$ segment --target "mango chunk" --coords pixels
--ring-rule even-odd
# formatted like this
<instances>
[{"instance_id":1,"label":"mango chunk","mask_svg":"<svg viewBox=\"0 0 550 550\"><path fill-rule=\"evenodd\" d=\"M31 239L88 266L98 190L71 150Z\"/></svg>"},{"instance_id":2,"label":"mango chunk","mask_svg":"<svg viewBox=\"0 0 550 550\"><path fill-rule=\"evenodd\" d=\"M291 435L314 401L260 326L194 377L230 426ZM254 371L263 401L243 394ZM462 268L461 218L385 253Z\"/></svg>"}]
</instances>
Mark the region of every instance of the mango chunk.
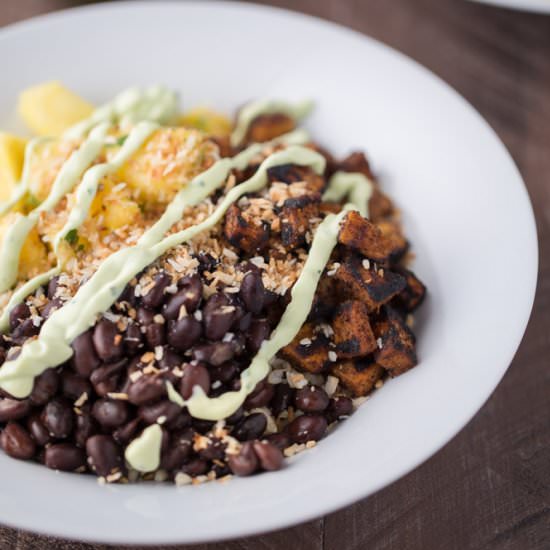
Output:
<instances>
[{"instance_id":1,"label":"mango chunk","mask_svg":"<svg viewBox=\"0 0 550 550\"><path fill-rule=\"evenodd\" d=\"M53 81L36 85L25 90L20 94L18 102L18 112L29 128L35 133L42 136L59 136L69 127L91 115L95 107L63 86L60 82Z\"/></svg>"},{"instance_id":2,"label":"mango chunk","mask_svg":"<svg viewBox=\"0 0 550 550\"><path fill-rule=\"evenodd\" d=\"M209 135L222 136L230 133L232 125L229 118L222 114L205 107L196 107L183 114L180 119L180 124L186 127L198 129Z\"/></svg>"},{"instance_id":3,"label":"mango chunk","mask_svg":"<svg viewBox=\"0 0 550 550\"><path fill-rule=\"evenodd\" d=\"M8 200L16 184L20 178L24 160L24 156L26 141L23 139L7 133L0 132L0 201L4 202Z\"/></svg>"}]
</instances>

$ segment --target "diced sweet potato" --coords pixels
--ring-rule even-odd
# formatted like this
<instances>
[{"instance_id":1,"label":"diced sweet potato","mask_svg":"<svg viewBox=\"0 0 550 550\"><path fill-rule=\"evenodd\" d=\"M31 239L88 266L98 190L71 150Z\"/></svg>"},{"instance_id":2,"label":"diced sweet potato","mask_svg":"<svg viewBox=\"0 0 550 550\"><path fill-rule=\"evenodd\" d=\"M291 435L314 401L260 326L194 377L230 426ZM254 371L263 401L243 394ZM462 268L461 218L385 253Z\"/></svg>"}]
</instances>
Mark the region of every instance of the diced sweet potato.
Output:
<instances>
[{"instance_id":1,"label":"diced sweet potato","mask_svg":"<svg viewBox=\"0 0 550 550\"><path fill-rule=\"evenodd\" d=\"M288 199L284 202L281 214L281 237L283 245L287 248L292 249L304 245L306 241L305 238L310 219L319 215L318 200L306 195L301 197Z\"/></svg>"},{"instance_id":2,"label":"diced sweet potato","mask_svg":"<svg viewBox=\"0 0 550 550\"><path fill-rule=\"evenodd\" d=\"M371 328L369 319L367 306L363 303L355 300L345 302L339 306L334 318L332 326L334 333L334 342L336 345L336 351L339 358L352 358L363 357L377 349L376 340Z\"/></svg>"},{"instance_id":3,"label":"diced sweet potato","mask_svg":"<svg viewBox=\"0 0 550 550\"><path fill-rule=\"evenodd\" d=\"M222 136L210 136L209 139L217 145L219 149L220 157L225 158L234 156L235 152L231 146L229 136L224 135Z\"/></svg>"},{"instance_id":4,"label":"diced sweet potato","mask_svg":"<svg viewBox=\"0 0 550 550\"><path fill-rule=\"evenodd\" d=\"M226 238L231 244L247 253L252 253L260 251L267 245L270 234L270 230L269 225L262 220L247 220L238 206L234 204L228 210L225 216L224 234Z\"/></svg>"},{"instance_id":5,"label":"diced sweet potato","mask_svg":"<svg viewBox=\"0 0 550 550\"><path fill-rule=\"evenodd\" d=\"M325 171L325 175L330 176L334 172L336 167L336 163L335 159L331 153L326 150L326 149L315 143L310 143L305 146L310 148L322 155L326 161Z\"/></svg>"},{"instance_id":6,"label":"diced sweet potato","mask_svg":"<svg viewBox=\"0 0 550 550\"><path fill-rule=\"evenodd\" d=\"M279 136L291 131L295 128L295 123L294 119L281 113L274 113L261 115L255 118L250 125L246 138L246 142L263 142L271 140Z\"/></svg>"},{"instance_id":7,"label":"diced sweet potato","mask_svg":"<svg viewBox=\"0 0 550 550\"><path fill-rule=\"evenodd\" d=\"M363 152L355 151L357 152L353 152L344 159L337 164L336 169L341 171L348 172L358 172L364 174L368 179L375 180L368 161L365 156Z\"/></svg>"},{"instance_id":8,"label":"diced sweet potato","mask_svg":"<svg viewBox=\"0 0 550 550\"><path fill-rule=\"evenodd\" d=\"M404 268L400 268L398 271L406 280L406 286L400 294L395 299L395 304L403 309L407 312L412 312L423 302L426 292L426 287L417 277L413 272Z\"/></svg>"},{"instance_id":9,"label":"diced sweet potato","mask_svg":"<svg viewBox=\"0 0 550 550\"><path fill-rule=\"evenodd\" d=\"M390 217L394 212L394 207L392 202L387 195L386 195L379 189L375 187L369 200L369 218L372 222L377 223Z\"/></svg>"},{"instance_id":10,"label":"diced sweet potato","mask_svg":"<svg viewBox=\"0 0 550 550\"><path fill-rule=\"evenodd\" d=\"M299 182L304 182L309 193L316 196L322 192L325 186L325 180L323 176L317 174L309 167L288 164L271 167L267 171L269 183L280 182L288 184Z\"/></svg>"},{"instance_id":11,"label":"diced sweet potato","mask_svg":"<svg viewBox=\"0 0 550 550\"><path fill-rule=\"evenodd\" d=\"M409 248L409 243L403 235L400 226L398 222L382 221L377 224L377 225L392 251L390 255L390 263L397 263L402 258Z\"/></svg>"},{"instance_id":12,"label":"diced sweet potato","mask_svg":"<svg viewBox=\"0 0 550 550\"><path fill-rule=\"evenodd\" d=\"M302 327L292 342L280 350L281 356L292 364L297 369L314 373L319 373L325 370L331 363L328 358L329 347L327 338L321 333L315 333L313 323L306 323Z\"/></svg>"},{"instance_id":13,"label":"diced sweet potato","mask_svg":"<svg viewBox=\"0 0 550 550\"><path fill-rule=\"evenodd\" d=\"M309 317L309 319L315 320L320 319L331 319L335 310L338 305L342 301L339 295L339 291L337 287L337 282L334 277L324 275L320 280L317 287ZM329 261L329 266L332 264Z\"/></svg>"},{"instance_id":14,"label":"diced sweet potato","mask_svg":"<svg viewBox=\"0 0 550 550\"><path fill-rule=\"evenodd\" d=\"M332 367L331 371L333 375L337 377L342 385L347 389L356 397L365 396L373 390L377 381L381 379L384 373L384 369L379 365L375 363L368 364L365 368L357 368L361 364L349 360L340 362Z\"/></svg>"},{"instance_id":15,"label":"diced sweet potato","mask_svg":"<svg viewBox=\"0 0 550 550\"><path fill-rule=\"evenodd\" d=\"M416 365L417 361L414 335L406 324L403 318L392 308L386 307L384 310L385 315L383 320L374 325L374 331L377 338L381 338L382 347L376 350L374 354L375 361L387 371L393 377L402 374Z\"/></svg>"},{"instance_id":16,"label":"diced sweet potato","mask_svg":"<svg viewBox=\"0 0 550 550\"><path fill-rule=\"evenodd\" d=\"M335 214L339 213L342 209L342 205L338 204L339 203L325 202L321 202L319 205L319 210L321 213L328 214Z\"/></svg>"},{"instance_id":17,"label":"diced sweet potato","mask_svg":"<svg viewBox=\"0 0 550 550\"><path fill-rule=\"evenodd\" d=\"M404 289L406 285L406 279L399 274L384 268L375 269L372 261L367 269L360 259L355 257L349 257L338 269L334 276L338 282L338 287L340 294L350 299L358 300L366 304L369 312L377 310Z\"/></svg>"},{"instance_id":18,"label":"diced sweet potato","mask_svg":"<svg viewBox=\"0 0 550 550\"><path fill-rule=\"evenodd\" d=\"M343 245L358 251L366 257L376 262L386 263L395 256L401 254L402 250L399 243L389 237L384 236L381 230L367 219L363 217L356 211L349 211L341 222L338 238L338 242Z\"/></svg>"}]
</instances>

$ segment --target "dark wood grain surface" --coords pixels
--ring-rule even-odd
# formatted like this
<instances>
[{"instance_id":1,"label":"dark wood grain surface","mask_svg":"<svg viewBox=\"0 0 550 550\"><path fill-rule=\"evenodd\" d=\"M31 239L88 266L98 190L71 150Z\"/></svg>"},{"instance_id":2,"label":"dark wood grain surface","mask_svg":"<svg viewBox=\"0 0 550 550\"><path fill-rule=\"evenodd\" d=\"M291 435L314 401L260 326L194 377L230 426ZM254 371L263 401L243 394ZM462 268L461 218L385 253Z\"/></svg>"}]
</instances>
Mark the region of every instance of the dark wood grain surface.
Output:
<instances>
[{"instance_id":1,"label":"dark wood grain surface","mask_svg":"<svg viewBox=\"0 0 550 550\"><path fill-rule=\"evenodd\" d=\"M232 542L188 547L197 550L306 549L449 550L457 549L541 550L550 548L550 249L550 17L509 11L458 0L276 0L264 2L331 19L372 36L400 50L430 68L464 95L484 116L504 141L522 172L534 206L538 226L540 250L539 284L532 318L516 358L497 390L470 424L439 453L409 475L366 500L324 518L286 530ZM0 527L0 548L21 550L51 548L79 550L109 548L48 538ZM80 3L60 0L0 0L0 25ZM509 269L522 269L509 258ZM3 78L10 78L6 67L1 68Z\"/></svg>"}]
</instances>

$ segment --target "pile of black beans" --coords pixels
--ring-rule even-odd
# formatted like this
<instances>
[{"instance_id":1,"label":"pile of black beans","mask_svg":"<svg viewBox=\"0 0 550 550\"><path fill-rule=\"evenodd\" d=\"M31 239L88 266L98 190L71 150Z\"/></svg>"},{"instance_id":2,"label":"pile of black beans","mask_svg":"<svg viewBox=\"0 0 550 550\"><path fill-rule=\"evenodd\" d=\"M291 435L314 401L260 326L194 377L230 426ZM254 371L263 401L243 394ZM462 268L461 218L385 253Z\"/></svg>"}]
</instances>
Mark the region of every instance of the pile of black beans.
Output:
<instances>
[{"instance_id":1,"label":"pile of black beans","mask_svg":"<svg viewBox=\"0 0 550 550\"><path fill-rule=\"evenodd\" d=\"M352 413L352 402L348 397L330 398L322 387L309 385L296 391L285 383L273 385L263 380L237 411L224 421L229 435L243 443L238 454L226 453L226 443L214 434L214 423L194 418L167 398L166 381L170 381L185 399L197 384L211 397L240 387L240 375L279 320L286 303L286 299L264 289L259 270L249 263L240 267L246 273L238 292L219 291L204 300L202 270L178 281L175 294L170 276L161 270L154 277L154 284L144 296L136 297L134 287L129 285L107 314L72 343L74 355L66 364L47 370L36 379L33 391L27 399L17 400L4 393L0 397L0 444L5 453L14 458L36 460L53 469L92 473L114 481L125 477L124 448L147 426L157 422L162 426L163 436L160 466L173 480L180 471L192 477L209 474L218 478L228 474L248 475L258 471L279 469L283 462L283 450L293 444L319 440L323 437L329 424ZM38 333L29 306L22 304L11 310L10 331L0 342L0 361L16 356L20 345ZM292 419L281 432L266 434L267 418L262 412L253 410L266 406L275 418L286 410ZM46 290L49 300L39 313L44 319L63 303L56 296L57 282L54 278ZM198 435L207 435L208 444L197 446ZM120 331L117 314L125 318L127 327Z\"/></svg>"}]
</instances>

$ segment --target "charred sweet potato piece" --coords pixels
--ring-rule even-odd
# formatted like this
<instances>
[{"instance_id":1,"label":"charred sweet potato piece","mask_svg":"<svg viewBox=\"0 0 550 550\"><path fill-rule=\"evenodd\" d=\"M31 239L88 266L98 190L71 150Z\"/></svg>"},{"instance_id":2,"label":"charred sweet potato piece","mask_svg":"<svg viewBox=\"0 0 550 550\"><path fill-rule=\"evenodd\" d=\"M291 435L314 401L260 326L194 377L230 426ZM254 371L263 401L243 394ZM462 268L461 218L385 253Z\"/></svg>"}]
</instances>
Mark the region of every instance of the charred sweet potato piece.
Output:
<instances>
[{"instance_id":1,"label":"charred sweet potato piece","mask_svg":"<svg viewBox=\"0 0 550 550\"><path fill-rule=\"evenodd\" d=\"M262 250L267 244L269 239L270 233L269 225L262 220L257 223L257 220L247 220L244 214L237 205L233 204L228 210L225 215L224 234L226 238L231 244L247 253L253 253Z\"/></svg>"},{"instance_id":2,"label":"charred sweet potato piece","mask_svg":"<svg viewBox=\"0 0 550 550\"><path fill-rule=\"evenodd\" d=\"M338 269L334 276L337 281L339 293L347 298L362 301L367 307L369 312L377 310L404 289L406 285L406 279L399 274L384 268L375 269L372 261L366 269L364 262L355 257L349 257Z\"/></svg>"},{"instance_id":3,"label":"charred sweet potato piece","mask_svg":"<svg viewBox=\"0 0 550 550\"><path fill-rule=\"evenodd\" d=\"M321 202L319 205L319 210L321 213L328 214L335 214L339 213L342 209L342 205L338 204L339 203L325 202Z\"/></svg>"},{"instance_id":4,"label":"charred sweet potato piece","mask_svg":"<svg viewBox=\"0 0 550 550\"><path fill-rule=\"evenodd\" d=\"M368 179L375 180L368 161L365 156L362 152L357 151L353 152L341 161L336 165L336 170L347 172L358 172L364 174Z\"/></svg>"},{"instance_id":5,"label":"charred sweet potato piece","mask_svg":"<svg viewBox=\"0 0 550 550\"><path fill-rule=\"evenodd\" d=\"M341 222L338 238L338 242L343 245L358 251L366 257L377 262L385 263L395 256L402 253L401 243L396 241L390 237L386 237L378 227L367 219L363 217L356 211L349 211Z\"/></svg>"},{"instance_id":6,"label":"charred sweet potato piece","mask_svg":"<svg viewBox=\"0 0 550 550\"><path fill-rule=\"evenodd\" d=\"M234 156L235 153L233 149L230 144L229 136L211 136L209 139L215 143L218 146L220 155L222 158Z\"/></svg>"},{"instance_id":7,"label":"charred sweet potato piece","mask_svg":"<svg viewBox=\"0 0 550 550\"><path fill-rule=\"evenodd\" d=\"M318 201L311 197L306 195L298 198L292 198L285 200L281 213L281 237L283 245L287 248L292 249L304 245L306 241L305 238L309 225L309 220L318 216L319 212Z\"/></svg>"},{"instance_id":8,"label":"charred sweet potato piece","mask_svg":"<svg viewBox=\"0 0 550 550\"><path fill-rule=\"evenodd\" d=\"M319 281L314 298L309 318L314 320L323 319L331 319L336 308L342 300L339 295L339 291L337 287L337 282L334 277L324 275ZM329 266L332 264L329 261Z\"/></svg>"},{"instance_id":9,"label":"charred sweet potato piece","mask_svg":"<svg viewBox=\"0 0 550 550\"><path fill-rule=\"evenodd\" d=\"M390 255L390 263L395 263L399 261L407 251L409 247L409 243L403 235L399 224L395 222L381 221L377 225L392 251Z\"/></svg>"},{"instance_id":10,"label":"charred sweet potato piece","mask_svg":"<svg viewBox=\"0 0 550 550\"><path fill-rule=\"evenodd\" d=\"M347 389L356 397L364 396L372 391L377 381L381 379L385 371L381 366L375 363L371 363L361 369L359 363L348 360L337 363L331 368L331 373L339 379L341 384Z\"/></svg>"},{"instance_id":11,"label":"charred sweet potato piece","mask_svg":"<svg viewBox=\"0 0 550 550\"><path fill-rule=\"evenodd\" d=\"M376 339L370 325L367 306L362 302L355 300L345 302L339 306L333 320L334 340L338 357L347 359L361 357L365 356L377 349Z\"/></svg>"},{"instance_id":12,"label":"charred sweet potato piece","mask_svg":"<svg viewBox=\"0 0 550 550\"><path fill-rule=\"evenodd\" d=\"M248 142L263 142L271 140L281 135L291 131L295 128L295 123L294 119L281 113L274 113L272 114L266 114L256 117L251 123L247 133L246 140Z\"/></svg>"},{"instance_id":13,"label":"charred sweet potato piece","mask_svg":"<svg viewBox=\"0 0 550 550\"><path fill-rule=\"evenodd\" d=\"M384 318L378 323L374 325L374 330L376 337L381 339L381 347L375 351L374 355L375 361L387 371L390 376L394 377L402 374L416 365L417 361L415 345L415 336L406 324L403 318L393 308L384 307Z\"/></svg>"},{"instance_id":14,"label":"charred sweet potato piece","mask_svg":"<svg viewBox=\"0 0 550 550\"><path fill-rule=\"evenodd\" d=\"M327 338L321 333L315 333L313 323L306 323L302 327L292 342L280 350L281 356L292 364L297 369L314 373L319 373L326 369L331 363L328 358L329 347Z\"/></svg>"},{"instance_id":15,"label":"charred sweet potato piece","mask_svg":"<svg viewBox=\"0 0 550 550\"><path fill-rule=\"evenodd\" d=\"M318 174L309 167L288 164L272 167L267 170L268 179L269 183L278 182L289 184L300 182L304 182L307 190L311 195L318 196L322 192L325 186L325 181L324 177Z\"/></svg>"},{"instance_id":16,"label":"charred sweet potato piece","mask_svg":"<svg viewBox=\"0 0 550 550\"><path fill-rule=\"evenodd\" d=\"M369 218L372 222L377 223L391 216L394 212L394 207L392 201L379 189L375 187L369 200Z\"/></svg>"},{"instance_id":17,"label":"charred sweet potato piece","mask_svg":"<svg viewBox=\"0 0 550 550\"><path fill-rule=\"evenodd\" d=\"M406 280L406 286L400 294L394 299L397 306L402 308L407 312L412 312L423 302L426 292L426 287L416 276L413 272L404 268L400 268L398 271Z\"/></svg>"}]
</instances>

